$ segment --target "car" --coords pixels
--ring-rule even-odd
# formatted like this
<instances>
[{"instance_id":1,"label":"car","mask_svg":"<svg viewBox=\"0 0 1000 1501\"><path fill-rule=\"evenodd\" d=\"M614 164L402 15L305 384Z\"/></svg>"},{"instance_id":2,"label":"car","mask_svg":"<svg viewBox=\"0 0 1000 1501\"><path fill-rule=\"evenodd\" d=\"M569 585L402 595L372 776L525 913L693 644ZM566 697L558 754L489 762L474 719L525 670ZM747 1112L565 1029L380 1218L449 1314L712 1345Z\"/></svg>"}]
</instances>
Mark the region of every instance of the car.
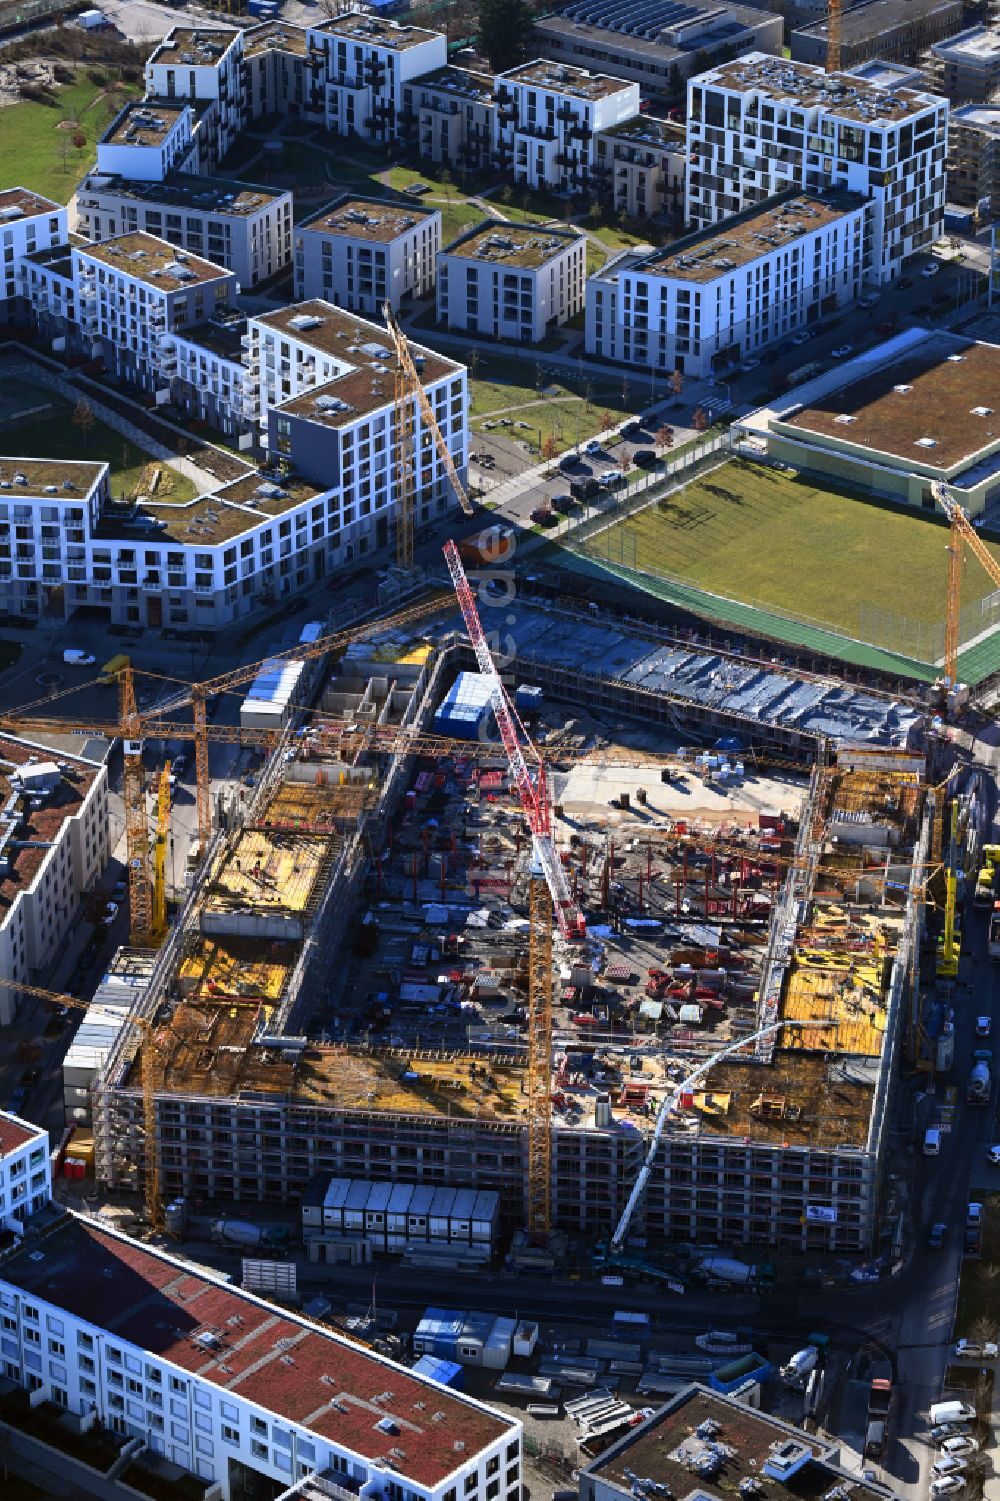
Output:
<instances>
[{"instance_id":1,"label":"car","mask_svg":"<svg viewBox=\"0 0 1000 1501\"><path fill-rule=\"evenodd\" d=\"M950 1494L954 1494L964 1489L966 1482L963 1475L939 1475L930 1483L929 1492L932 1497L938 1497Z\"/></svg>"},{"instance_id":2,"label":"car","mask_svg":"<svg viewBox=\"0 0 1000 1501\"><path fill-rule=\"evenodd\" d=\"M558 468L563 473L568 472L580 466L581 462L579 455L573 452L562 455L558 462Z\"/></svg>"},{"instance_id":3,"label":"car","mask_svg":"<svg viewBox=\"0 0 1000 1501\"><path fill-rule=\"evenodd\" d=\"M741 362L737 368L742 374L750 373L759 368L761 364L761 359L752 357Z\"/></svg>"},{"instance_id":4,"label":"car","mask_svg":"<svg viewBox=\"0 0 1000 1501\"><path fill-rule=\"evenodd\" d=\"M898 289L906 289L912 287L914 284L913 276L905 275L898 279L896 284Z\"/></svg>"},{"instance_id":5,"label":"car","mask_svg":"<svg viewBox=\"0 0 1000 1501\"><path fill-rule=\"evenodd\" d=\"M852 343L848 342L833 349L832 354L833 358L844 358L852 353L854 347Z\"/></svg>"},{"instance_id":6,"label":"car","mask_svg":"<svg viewBox=\"0 0 1000 1501\"><path fill-rule=\"evenodd\" d=\"M870 292L859 298L859 306L863 308L868 309L875 307L880 302L880 294L877 292Z\"/></svg>"},{"instance_id":7,"label":"car","mask_svg":"<svg viewBox=\"0 0 1000 1501\"><path fill-rule=\"evenodd\" d=\"M794 346L801 346L812 338L812 332L808 330L801 330L793 336L791 341Z\"/></svg>"},{"instance_id":8,"label":"car","mask_svg":"<svg viewBox=\"0 0 1000 1501\"><path fill-rule=\"evenodd\" d=\"M625 476L620 469L610 469L601 474L600 479L600 483L609 487L623 484Z\"/></svg>"},{"instance_id":9,"label":"car","mask_svg":"<svg viewBox=\"0 0 1000 1501\"><path fill-rule=\"evenodd\" d=\"M941 266L937 261L931 261L921 269L920 275L925 278L933 277L940 273Z\"/></svg>"},{"instance_id":10,"label":"car","mask_svg":"<svg viewBox=\"0 0 1000 1501\"><path fill-rule=\"evenodd\" d=\"M641 441L644 435L644 431L641 422L633 421L625 424L620 430L622 437L629 441Z\"/></svg>"},{"instance_id":11,"label":"car","mask_svg":"<svg viewBox=\"0 0 1000 1501\"><path fill-rule=\"evenodd\" d=\"M955 1358L975 1360L996 1360L998 1353L998 1345L992 1341L980 1342L962 1338L956 1342L954 1349ZM950 1452L966 1452L962 1449L952 1450L950 1446L953 1440L948 1440L944 1446Z\"/></svg>"},{"instance_id":12,"label":"car","mask_svg":"<svg viewBox=\"0 0 1000 1501\"><path fill-rule=\"evenodd\" d=\"M996 1144L988 1148L987 1154L987 1158L991 1165L1000 1165L1000 1144Z\"/></svg>"},{"instance_id":13,"label":"car","mask_svg":"<svg viewBox=\"0 0 1000 1501\"><path fill-rule=\"evenodd\" d=\"M578 1013L571 1016L572 1024L578 1027L590 1028L599 1026L600 1023L597 1017L589 1013Z\"/></svg>"},{"instance_id":14,"label":"car","mask_svg":"<svg viewBox=\"0 0 1000 1501\"><path fill-rule=\"evenodd\" d=\"M931 1227L928 1233L927 1244L929 1248L940 1249L944 1243L947 1232L947 1225L942 1222L936 1222Z\"/></svg>"},{"instance_id":15,"label":"car","mask_svg":"<svg viewBox=\"0 0 1000 1501\"><path fill-rule=\"evenodd\" d=\"M595 438L587 441L584 445L584 452L588 455L597 455L601 453L603 449L603 445L599 439Z\"/></svg>"},{"instance_id":16,"label":"car","mask_svg":"<svg viewBox=\"0 0 1000 1501\"><path fill-rule=\"evenodd\" d=\"M633 457L633 462L637 467L649 469L654 468L657 462L657 457L655 451L651 449L639 449L634 452Z\"/></svg>"},{"instance_id":17,"label":"car","mask_svg":"<svg viewBox=\"0 0 1000 1501\"><path fill-rule=\"evenodd\" d=\"M983 1206L980 1202L972 1201L968 1203L967 1211L966 1226L970 1228L980 1229L982 1224Z\"/></svg>"},{"instance_id":18,"label":"car","mask_svg":"<svg viewBox=\"0 0 1000 1501\"><path fill-rule=\"evenodd\" d=\"M989 1037L991 1030L991 1017L984 1015L977 1017L975 1030L978 1037Z\"/></svg>"},{"instance_id":19,"label":"car","mask_svg":"<svg viewBox=\"0 0 1000 1501\"><path fill-rule=\"evenodd\" d=\"M978 1441L966 1434L949 1436L941 1446L943 1452L949 1456L957 1456L970 1454L978 1451L979 1447ZM991 1346L996 1352L996 1344Z\"/></svg>"},{"instance_id":20,"label":"car","mask_svg":"<svg viewBox=\"0 0 1000 1501\"><path fill-rule=\"evenodd\" d=\"M555 510L561 513L567 513L577 504L573 496L569 494L558 494L552 497L552 505Z\"/></svg>"},{"instance_id":21,"label":"car","mask_svg":"<svg viewBox=\"0 0 1000 1501\"><path fill-rule=\"evenodd\" d=\"M65 649L63 652L63 661L65 665L90 666L96 664L96 657L79 649Z\"/></svg>"},{"instance_id":22,"label":"car","mask_svg":"<svg viewBox=\"0 0 1000 1501\"><path fill-rule=\"evenodd\" d=\"M962 1473L966 1468L966 1460L946 1454L935 1460L932 1466L932 1472L935 1476Z\"/></svg>"},{"instance_id":23,"label":"car","mask_svg":"<svg viewBox=\"0 0 1000 1501\"><path fill-rule=\"evenodd\" d=\"M939 1445L950 1437L963 1435L966 1431L965 1424L957 1422L948 1422L931 1427L929 1435L931 1441Z\"/></svg>"},{"instance_id":24,"label":"car","mask_svg":"<svg viewBox=\"0 0 1000 1501\"><path fill-rule=\"evenodd\" d=\"M118 914L119 910L119 904L113 901L107 903L103 916L100 920L101 925L107 927L111 926Z\"/></svg>"}]
</instances>

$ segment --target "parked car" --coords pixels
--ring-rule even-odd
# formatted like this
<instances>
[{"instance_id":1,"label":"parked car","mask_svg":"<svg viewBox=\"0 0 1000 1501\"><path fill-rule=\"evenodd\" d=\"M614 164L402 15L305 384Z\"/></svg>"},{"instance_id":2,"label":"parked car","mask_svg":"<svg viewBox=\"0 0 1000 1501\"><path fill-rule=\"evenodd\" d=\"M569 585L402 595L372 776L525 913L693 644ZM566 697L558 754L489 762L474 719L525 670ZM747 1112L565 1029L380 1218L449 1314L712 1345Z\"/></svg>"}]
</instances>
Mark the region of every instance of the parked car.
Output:
<instances>
[{"instance_id":1,"label":"parked car","mask_svg":"<svg viewBox=\"0 0 1000 1501\"><path fill-rule=\"evenodd\" d=\"M852 343L848 342L833 349L832 354L834 358L845 358L852 353L854 347Z\"/></svg>"},{"instance_id":2,"label":"parked car","mask_svg":"<svg viewBox=\"0 0 1000 1501\"><path fill-rule=\"evenodd\" d=\"M551 502L554 509L561 513L566 513L570 511L576 503L572 495L564 493L553 496Z\"/></svg>"},{"instance_id":3,"label":"parked car","mask_svg":"<svg viewBox=\"0 0 1000 1501\"><path fill-rule=\"evenodd\" d=\"M948 1437L941 1446L942 1451L949 1456L957 1456L970 1454L978 1451L979 1447L978 1441L967 1434ZM997 1346L993 1344L983 1348L992 1348L995 1358Z\"/></svg>"},{"instance_id":4,"label":"parked car","mask_svg":"<svg viewBox=\"0 0 1000 1501\"><path fill-rule=\"evenodd\" d=\"M640 421L632 421L625 424L621 429L621 434L627 441L640 441L644 436L644 430Z\"/></svg>"},{"instance_id":5,"label":"parked car","mask_svg":"<svg viewBox=\"0 0 1000 1501\"><path fill-rule=\"evenodd\" d=\"M880 302L880 294L876 292L871 292L866 294L859 299L859 306L866 309L875 307Z\"/></svg>"},{"instance_id":6,"label":"parked car","mask_svg":"<svg viewBox=\"0 0 1000 1501\"><path fill-rule=\"evenodd\" d=\"M912 287L914 284L913 276L905 275L898 279L896 284L898 289L906 289Z\"/></svg>"},{"instance_id":7,"label":"parked car","mask_svg":"<svg viewBox=\"0 0 1000 1501\"><path fill-rule=\"evenodd\" d=\"M114 900L107 903L105 911L100 920L102 926L109 927L112 925L119 911L119 906Z\"/></svg>"},{"instance_id":8,"label":"parked car","mask_svg":"<svg viewBox=\"0 0 1000 1501\"><path fill-rule=\"evenodd\" d=\"M970 1201L967 1208L967 1212L966 1223L967 1227L977 1229L981 1228L982 1222L983 1207L982 1203L975 1201Z\"/></svg>"},{"instance_id":9,"label":"parked car","mask_svg":"<svg viewBox=\"0 0 1000 1501\"><path fill-rule=\"evenodd\" d=\"M987 1156L989 1162L993 1165L1000 1165L1000 1144L988 1148Z\"/></svg>"},{"instance_id":10,"label":"parked car","mask_svg":"<svg viewBox=\"0 0 1000 1501\"><path fill-rule=\"evenodd\" d=\"M965 1424L957 1422L947 1422L932 1427L929 1436L933 1443L940 1445L950 1437L962 1435L966 1432Z\"/></svg>"},{"instance_id":11,"label":"parked car","mask_svg":"<svg viewBox=\"0 0 1000 1501\"><path fill-rule=\"evenodd\" d=\"M633 457L633 462L637 467L649 469L654 468L657 462L657 457L655 451L651 449L641 449L634 452Z\"/></svg>"},{"instance_id":12,"label":"parked car","mask_svg":"<svg viewBox=\"0 0 1000 1501\"><path fill-rule=\"evenodd\" d=\"M600 440L595 438L587 441L584 445L584 452L591 456L601 454L603 446Z\"/></svg>"},{"instance_id":13,"label":"parked car","mask_svg":"<svg viewBox=\"0 0 1000 1501\"><path fill-rule=\"evenodd\" d=\"M990 1340L984 1343L963 1338L957 1341L954 1350L955 1357L961 1359L984 1360L996 1360L998 1353L998 1345ZM942 1447L949 1452L968 1452L963 1448L954 1449L952 1445L956 1443L963 1444L964 1439L948 1439Z\"/></svg>"},{"instance_id":14,"label":"parked car","mask_svg":"<svg viewBox=\"0 0 1000 1501\"><path fill-rule=\"evenodd\" d=\"M739 364L738 369L741 373L750 373L759 368L761 363L759 358L752 357L746 359Z\"/></svg>"},{"instance_id":15,"label":"parked car","mask_svg":"<svg viewBox=\"0 0 1000 1501\"><path fill-rule=\"evenodd\" d=\"M796 346L801 346L812 338L812 332L808 330L801 330L792 337L792 344Z\"/></svg>"},{"instance_id":16,"label":"parked car","mask_svg":"<svg viewBox=\"0 0 1000 1501\"><path fill-rule=\"evenodd\" d=\"M976 1020L976 1035L980 1037L986 1037L990 1035L991 1029L991 1018L985 1015L983 1016L978 1016Z\"/></svg>"},{"instance_id":17,"label":"parked car","mask_svg":"<svg viewBox=\"0 0 1000 1501\"><path fill-rule=\"evenodd\" d=\"M600 1025L598 1018L589 1013L580 1013L571 1015L571 1020L574 1025L578 1027L592 1028Z\"/></svg>"},{"instance_id":18,"label":"parked car","mask_svg":"<svg viewBox=\"0 0 1000 1501\"><path fill-rule=\"evenodd\" d=\"M931 261L922 268L920 273L922 277L927 278L933 277L939 274L941 268L939 262L935 261Z\"/></svg>"},{"instance_id":19,"label":"parked car","mask_svg":"<svg viewBox=\"0 0 1000 1501\"><path fill-rule=\"evenodd\" d=\"M937 1222L932 1225L928 1234L927 1243L928 1247L934 1249L939 1249L943 1246L947 1232L947 1225L942 1222Z\"/></svg>"},{"instance_id":20,"label":"parked car","mask_svg":"<svg viewBox=\"0 0 1000 1501\"><path fill-rule=\"evenodd\" d=\"M601 474L600 481L604 486L611 487L618 486L624 482L625 477L623 473L620 469L611 469Z\"/></svg>"},{"instance_id":21,"label":"parked car","mask_svg":"<svg viewBox=\"0 0 1000 1501\"><path fill-rule=\"evenodd\" d=\"M943 1455L934 1461L932 1468L932 1474L936 1476L962 1473L966 1467L966 1460L950 1455Z\"/></svg>"},{"instance_id":22,"label":"parked car","mask_svg":"<svg viewBox=\"0 0 1000 1501\"><path fill-rule=\"evenodd\" d=\"M65 649L63 652L63 661L65 665L88 666L93 665L97 662L95 656L78 649Z\"/></svg>"},{"instance_id":23,"label":"parked car","mask_svg":"<svg viewBox=\"0 0 1000 1501\"><path fill-rule=\"evenodd\" d=\"M963 1491L966 1482L964 1476L958 1475L939 1475L931 1481L929 1492L932 1497L938 1497Z\"/></svg>"}]
</instances>

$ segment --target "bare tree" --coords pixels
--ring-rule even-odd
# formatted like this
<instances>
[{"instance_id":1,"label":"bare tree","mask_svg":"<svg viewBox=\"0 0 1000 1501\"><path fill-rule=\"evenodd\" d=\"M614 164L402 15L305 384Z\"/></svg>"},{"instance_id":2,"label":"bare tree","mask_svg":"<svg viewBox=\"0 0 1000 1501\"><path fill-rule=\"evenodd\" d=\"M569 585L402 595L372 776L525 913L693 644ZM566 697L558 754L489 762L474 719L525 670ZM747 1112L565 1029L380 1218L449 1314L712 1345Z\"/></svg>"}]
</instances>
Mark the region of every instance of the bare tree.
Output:
<instances>
[{"instance_id":1,"label":"bare tree","mask_svg":"<svg viewBox=\"0 0 1000 1501\"><path fill-rule=\"evenodd\" d=\"M86 448L90 433L96 423L96 415L92 406L86 398L80 397L75 406L71 422L80 430L83 446Z\"/></svg>"}]
</instances>

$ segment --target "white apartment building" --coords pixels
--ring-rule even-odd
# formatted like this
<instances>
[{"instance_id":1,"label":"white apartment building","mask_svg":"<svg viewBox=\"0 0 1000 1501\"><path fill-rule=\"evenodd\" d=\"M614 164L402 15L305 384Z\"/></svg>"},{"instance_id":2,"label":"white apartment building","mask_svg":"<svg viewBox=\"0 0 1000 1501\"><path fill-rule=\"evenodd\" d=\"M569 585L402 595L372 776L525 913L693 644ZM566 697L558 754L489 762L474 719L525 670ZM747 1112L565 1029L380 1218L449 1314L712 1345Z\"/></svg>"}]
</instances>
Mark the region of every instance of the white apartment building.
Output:
<instances>
[{"instance_id":1,"label":"white apartment building","mask_svg":"<svg viewBox=\"0 0 1000 1501\"><path fill-rule=\"evenodd\" d=\"M211 126L213 159L197 170L211 172L235 142L242 126L243 106L243 32L237 29L180 25L172 29L147 60L145 70L146 93L149 98L172 103L186 100L206 114L206 125Z\"/></svg>"},{"instance_id":2,"label":"white apartment building","mask_svg":"<svg viewBox=\"0 0 1000 1501\"><path fill-rule=\"evenodd\" d=\"M496 107L492 76L449 65L423 76L404 86L402 112L400 117L402 141L423 159L447 165L460 174L488 169L492 165Z\"/></svg>"},{"instance_id":3,"label":"white apartment building","mask_svg":"<svg viewBox=\"0 0 1000 1501\"><path fill-rule=\"evenodd\" d=\"M134 1439L216 1488L221 1501L248 1494L275 1494L307 1476L320 1476L321 1494L352 1501L521 1501L521 1424L273 1304L236 1288L229 1282L66 1210L59 1220L50 1204L44 1238L0 1252L0 1371L31 1393Z\"/></svg>"},{"instance_id":4,"label":"white apartment building","mask_svg":"<svg viewBox=\"0 0 1000 1501\"><path fill-rule=\"evenodd\" d=\"M516 182L535 188L583 193L591 189L596 157L595 136L640 113L640 85L547 60L537 60L495 76L496 109L494 150L498 165L512 172Z\"/></svg>"},{"instance_id":5,"label":"white apartment building","mask_svg":"<svg viewBox=\"0 0 1000 1501\"><path fill-rule=\"evenodd\" d=\"M306 28L281 20L270 20L244 30L243 95L245 117L250 120L273 114L312 119L322 122L325 112L322 98L313 104L314 78L307 61L308 41Z\"/></svg>"},{"instance_id":6,"label":"white apartment building","mask_svg":"<svg viewBox=\"0 0 1000 1501\"><path fill-rule=\"evenodd\" d=\"M68 239L67 209L61 205L21 187L0 190L0 321L12 321L16 312L15 302L22 294L19 266L26 255L48 251L54 245L65 244Z\"/></svg>"},{"instance_id":7,"label":"white apartment building","mask_svg":"<svg viewBox=\"0 0 1000 1501\"><path fill-rule=\"evenodd\" d=\"M436 308L439 323L457 331L524 344L539 343L556 326L567 321L583 308L586 277L586 238L576 232L487 220L451 243L438 257Z\"/></svg>"},{"instance_id":8,"label":"white apartment building","mask_svg":"<svg viewBox=\"0 0 1000 1501\"><path fill-rule=\"evenodd\" d=\"M0 1227L17 1235L22 1234L25 1220L42 1209L52 1196L48 1132L9 1112L1 1112L0 1117Z\"/></svg>"},{"instance_id":9,"label":"white apartment building","mask_svg":"<svg viewBox=\"0 0 1000 1501\"><path fill-rule=\"evenodd\" d=\"M236 311L173 333L163 345L168 364L160 367L159 377L169 383L171 403L192 417L227 435L239 439L241 447L252 447L255 434L255 410L248 371L244 357L245 317ZM172 353L174 364L169 364Z\"/></svg>"},{"instance_id":10,"label":"white apartment building","mask_svg":"<svg viewBox=\"0 0 1000 1501\"><path fill-rule=\"evenodd\" d=\"M597 133L594 178L595 188L616 214L637 218L661 216L678 222L682 218L687 151L684 127L672 121L640 114L618 126Z\"/></svg>"},{"instance_id":11,"label":"white apartment building","mask_svg":"<svg viewBox=\"0 0 1000 1501\"><path fill-rule=\"evenodd\" d=\"M444 34L397 23L373 14L350 12L308 28L307 63L312 75L311 108L323 103L326 128L335 134L359 138L374 143L385 143L397 139L404 84L447 64L447 42Z\"/></svg>"},{"instance_id":12,"label":"white apartment building","mask_svg":"<svg viewBox=\"0 0 1000 1501\"><path fill-rule=\"evenodd\" d=\"M328 542L332 566L339 567L388 546L393 533L397 495L395 460L395 355L387 332L319 299L249 318L250 367L268 452L287 459L297 472L330 487L332 520ZM413 359L458 473L464 479L468 461L468 405L466 368L411 342ZM416 463L417 524L445 513L455 502L446 473L414 396L412 403Z\"/></svg>"},{"instance_id":13,"label":"white apartment building","mask_svg":"<svg viewBox=\"0 0 1000 1501\"><path fill-rule=\"evenodd\" d=\"M160 183L172 173L191 169L193 160L200 154L194 144L196 130L200 140L203 135L198 118L189 104L147 98L129 101L110 124L97 145L97 175L140 182Z\"/></svg>"},{"instance_id":14,"label":"white apartment building","mask_svg":"<svg viewBox=\"0 0 1000 1501\"><path fill-rule=\"evenodd\" d=\"M80 336L118 379L152 392L166 391L176 366L172 335L187 328L213 319L231 304L240 288L234 274L199 257L192 256L151 235L135 231L87 248L71 248L72 272L76 296L76 317Z\"/></svg>"},{"instance_id":15,"label":"white apartment building","mask_svg":"<svg viewBox=\"0 0 1000 1501\"><path fill-rule=\"evenodd\" d=\"M29 742L4 735L0 739L0 977L31 983L57 957L68 937L82 894L96 884L111 853L106 766ZM80 493L53 506L38 479L39 468L54 474L55 465L26 460L0 461L0 474L11 488L0 487L0 598L6 602L15 590L36 603L62 593L65 587L56 560L72 548L67 538L79 528L60 524L87 499ZM12 1022L24 998L21 993L0 985L0 1026ZM86 480L80 470L103 470L104 466L66 463L58 467L76 472L81 489ZM19 573L27 558L26 572L46 573L36 581ZM24 475L25 486L19 486L13 475ZM61 605L51 601L49 614Z\"/></svg>"},{"instance_id":16,"label":"white apartment building","mask_svg":"<svg viewBox=\"0 0 1000 1501\"><path fill-rule=\"evenodd\" d=\"M282 271L292 259L292 192L185 174L154 182L136 181L98 171L88 175L80 184L73 199L78 233L95 242L138 231L159 237L177 247L232 271L243 288L250 288Z\"/></svg>"},{"instance_id":17,"label":"white apartment building","mask_svg":"<svg viewBox=\"0 0 1000 1501\"><path fill-rule=\"evenodd\" d=\"M854 300L860 294L870 251L871 202L856 195L790 195L731 219L720 229L704 230L654 253L625 252L587 282L585 347L589 356L665 372L680 371L699 378L750 356Z\"/></svg>"},{"instance_id":18,"label":"white apartment building","mask_svg":"<svg viewBox=\"0 0 1000 1501\"><path fill-rule=\"evenodd\" d=\"M903 261L941 236L943 225L948 108L947 100L908 88L884 90L852 74L826 74L818 67L753 53L692 78L688 85L687 218L693 229L717 224L748 207L791 188L848 190L870 198L873 202L871 280L884 283L898 274Z\"/></svg>"},{"instance_id":19,"label":"white apartment building","mask_svg":"<svg viewBox=\"0 0 1000 1501\"><path fill-rule=\"evenodd\" d=\"M436 259L441 246L441 211L398 202L356 197L347 194L296 227L294 281L296 300L319 298L380 321L386 301L397 311L404 303L429 295L434 285Z\"/></svg>"}]
</instances>

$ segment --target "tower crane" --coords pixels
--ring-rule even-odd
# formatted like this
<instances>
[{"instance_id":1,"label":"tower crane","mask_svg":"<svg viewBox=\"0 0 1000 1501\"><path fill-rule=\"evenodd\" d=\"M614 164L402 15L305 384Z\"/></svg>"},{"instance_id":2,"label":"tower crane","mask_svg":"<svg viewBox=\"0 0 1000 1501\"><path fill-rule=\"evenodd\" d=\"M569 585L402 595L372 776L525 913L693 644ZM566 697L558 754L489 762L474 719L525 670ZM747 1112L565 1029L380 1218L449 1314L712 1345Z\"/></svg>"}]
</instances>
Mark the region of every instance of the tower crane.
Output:
<instances>
[{"instance_id":1,"label":"tower crane","mask_svg":"<svg viewBox=\"0 0 1000 1501\"><path fill-rule=\"evenodd\" d=\"M972 552L994 583L1000 587L1000 565L982 542L964 510L949 494L946 487L940 481L932 481L930 487L933 496L949 520L948 567L944 667L944 675L948 689L954 689L957 684L962 570L964 562L963 543Z\"/></svg>"},{"instance_id":2,"label":"tower crane","mask_svg":"<svg viewBox=\"0 0 1000 1501\"><path fill-rule=\"evenodd\" d=\"M535 1237L546 1237L551 1229L552 1045L552 912L565 938L582 932L582 916L574 910L570 890L553 842L544 765L513 709L491 654L457 547L451 540L444 547L445 558L478 665L490 688L490 697L507 760L532 837L532 865L529 894L528 1071L528 1231ZM538 765L534 780L529 771L518 736L519 729Z\"/></svg>"},{"instance_id":3,"label":"tower crane","mask_svg":"<svg viewBox=\"0 0 1000 1501\"><path fill-rule=\"evenodd\" d=\"M417 460L414 419L414 400L419 408L425 429L429 432L463 512L470 517L474 514L473 507L456 468L452 455L438 425L431 403L424 389L409 349L408 343L390 304L386 301L382 312L396 353L394 404L395 423L394 432L395 479L398 497L396 530L397 566L409 571L413 565L414 506L417 480Z\"/></svg>"},{"instance_id":4,"label":"tower crane","mask_svg":"<svg viewBox=\"0 0 1000 1501\"><path fill-rule=\"evenodd\" d=\"M842 64L842 36L843 0L828 0L826 72L831 73L840 71Z\"/></svg>"},{"instance_id":5,"label":"tower crane","mask_svg":"<svg viewBox=\"0 0 1000 1501\"><path fill-rule=\"evenodd\" d=\"M167 923L166 904L166 857L168 840L171 799L170 772L170 761L166 760L160 774L157 801L157 820L154 847L154 868L153 875L151 931L154 943L160 943L165 935Z\"/></svg>"}]
</instances>

